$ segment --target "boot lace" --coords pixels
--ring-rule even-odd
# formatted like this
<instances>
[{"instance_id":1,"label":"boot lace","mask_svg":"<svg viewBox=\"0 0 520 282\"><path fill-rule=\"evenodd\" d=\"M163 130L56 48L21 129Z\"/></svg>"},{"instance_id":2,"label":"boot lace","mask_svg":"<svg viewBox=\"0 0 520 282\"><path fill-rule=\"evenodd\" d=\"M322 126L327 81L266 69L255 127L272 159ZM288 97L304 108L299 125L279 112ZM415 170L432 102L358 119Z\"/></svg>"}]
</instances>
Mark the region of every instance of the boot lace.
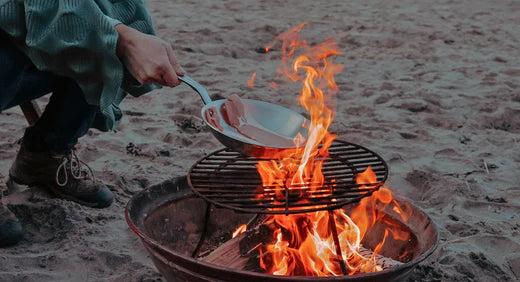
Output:
<instances>
[{"instance_id":1,"label":"boot lace","mask_svg":"<svg viewBox=\"0 0 520 282\"><path fill-rule=\"evenodd\" d=\"M69 178L69 170L72 177L77 180L86 179L90 174L91 179L95 181L95 177L93 172L91 168L85 162L81 161L73 150L71 150L70 154L63 157L62 161L58 168L56 172L56 184L61 187L63 187L67 185ZM62 183L60 180L62 178L65 180ZM64 177L60 177L62 174Z\"/></svg>"}]
</instances>

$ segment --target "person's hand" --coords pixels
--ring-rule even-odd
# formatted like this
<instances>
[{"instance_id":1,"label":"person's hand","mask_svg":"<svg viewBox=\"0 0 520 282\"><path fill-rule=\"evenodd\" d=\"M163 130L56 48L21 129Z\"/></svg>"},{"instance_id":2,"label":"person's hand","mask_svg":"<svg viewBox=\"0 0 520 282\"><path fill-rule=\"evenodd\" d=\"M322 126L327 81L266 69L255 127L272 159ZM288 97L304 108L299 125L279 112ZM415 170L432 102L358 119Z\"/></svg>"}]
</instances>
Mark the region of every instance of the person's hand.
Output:
<instances>
[{"instance_id":1,"label":"person's hand","mask_svg":"<svg viewBox=\"0 0 520 282\"><path fill-rule=\"evenodd\" d=\"M116 52L118 56L129 71L139 83L144 84L155 83L170 87L174 87L180 84L177 76L183 76L185 73L174 57L172 47L169 43L155 36L145 34L138 31L123 24L119 24L115 27L119 34Z\"/></svg>"}]
</instances>

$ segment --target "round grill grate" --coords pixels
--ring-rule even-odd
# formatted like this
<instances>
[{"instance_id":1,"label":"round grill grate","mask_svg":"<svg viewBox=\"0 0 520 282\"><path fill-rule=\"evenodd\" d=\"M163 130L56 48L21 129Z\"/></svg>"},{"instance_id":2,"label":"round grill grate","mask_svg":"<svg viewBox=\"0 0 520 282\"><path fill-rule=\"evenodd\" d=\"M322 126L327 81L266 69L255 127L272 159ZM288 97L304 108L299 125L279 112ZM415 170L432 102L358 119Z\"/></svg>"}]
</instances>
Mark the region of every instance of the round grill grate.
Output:
<instances>
[{"instance_id":1,"label":"round grill grate","mask_svg":"<svg viewBox=\"0 0 520 282\"><path fill-rule=\"evenodd\" d=\"M324 184L319 187L314 187L310 184L287 188L288 187L263 186L256 165L261 159L245 156L227 149L220 149L203 158L193 165L188 174L188 183L192 190L207 201L217 206L247 213L290 214L316 211L337 209L347 204L356 202L365 197L370 195L384 184L388 174L388 167L382 158L373 152L361 146L343 141L335 140L329 149L330 156L324 159L322 171L325 178ZM376 175L378 182L364 185L355 183L356 175L364 171L369 165Z\"/></svg>"}]
</instances>

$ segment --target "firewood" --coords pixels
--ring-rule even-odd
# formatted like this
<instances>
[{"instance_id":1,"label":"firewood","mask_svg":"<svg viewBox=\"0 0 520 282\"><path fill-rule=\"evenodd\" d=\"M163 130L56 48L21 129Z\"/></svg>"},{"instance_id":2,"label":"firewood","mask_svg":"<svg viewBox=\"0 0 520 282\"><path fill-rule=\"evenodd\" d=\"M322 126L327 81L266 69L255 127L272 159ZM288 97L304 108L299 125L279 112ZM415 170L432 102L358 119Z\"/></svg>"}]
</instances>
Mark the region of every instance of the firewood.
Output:
<instances>
[{"instance_id":1,"label":"firewood","mask_svg":"<svg viewBox=\"0 0 520 282\"><path fill-rule=\"evenodd\" d=\"M220 246L212 252L207 256L201 259L202 261L210 263L217 265L229 267L235 269L243 270L247 265L250 258L242 255L240 252L239 242L247 235L243 233L229 240Z\"/></svg>"},{"instance_id":2,"label":"firewood","mask_svg":"<svg viewBox=\"0 0 520 282\"><path fill-rule=\"evenodd\" d=\"M252 219L248 224L248 230L227 241L209 254L208 256L202 258L201 260L209 263L241 270L258 271L262 272L257 259L250 259L253 258L258 257L258 252L253 251L263 243L271 243L272 239L272 233L269 227L263 223L264 217L259 216ZM253 229L249 229L252 225Z\"/></svg>"},{"instance_id":3,"label":"firewood","mask_svg":"<svg viewBox=\"0 0 520 282\"><path fill-rule=\"evenodd\" d=\"M229 240L210 253L209 255L200 260L217 265L229 267L234 269L254 271L263 271L259 266L259 256L258 247L264 244L270 244L274 243L274 239L272 235L272 230L267 224L260 224L249 230ZM384 269L388 269L402 264L403 263L377 254L375 257L376 263ZM361 247L358 251L361 255L367 258L372 256L373 252L365 248Z\"/></svg>"},{"instance_id":4,"label":"firewood","mask_svg":"<svg viewBox=\"0 0 520 282\"><path fill-rule=\"evenodd\" d=\"M246 236L239 242L239 247L241 255L249 255L255 250L262 244L271 244L275 242L275 241L272 235L274 230L265 224L261 224L252 229L242 233Z\"/></svg>"},{"instance_id":5,"label":"firewood","mask_svg":"<svg viewBox=\"0 0 520 282\"><path fill-rule=\"evenodd\" d=\"M402 264L402 262L389 258L379 254L376 254L375 257L376 263L383 268L383 270L391 268ZM373 254L373 252L363 247L360 247L358 251L359 254L366 258L370 258Z\"/></svg>"}]
</instances>

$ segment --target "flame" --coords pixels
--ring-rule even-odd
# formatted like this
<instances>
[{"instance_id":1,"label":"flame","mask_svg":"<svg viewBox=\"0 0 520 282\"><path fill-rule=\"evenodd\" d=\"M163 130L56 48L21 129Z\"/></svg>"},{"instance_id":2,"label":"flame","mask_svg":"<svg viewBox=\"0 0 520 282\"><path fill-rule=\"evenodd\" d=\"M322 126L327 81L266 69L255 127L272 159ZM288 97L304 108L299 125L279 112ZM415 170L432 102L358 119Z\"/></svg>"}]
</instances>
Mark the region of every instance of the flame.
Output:
<instances>
[{"instance_id":1,"label":"flame","mask_svg":"<svg viewBox=\"0 0 520 282\"><path fill-rule=\"evenodd\" d=\"M247 84L250 88L254 88L254 81L256 76L256 72L254 72L249 80L247 80Z\"/></svg>"},{"instance_id":2,"label":"flame","mask_svg":"<svg viewBox=\"0 0 520 282\"><path fill-rule=\"evenodd\" d=\"M277 72L295 82L302 82L302 87L299 102L310 115L310 122L303 125L308 130L307 139L300 134L293 140L297 148L280 152L267 161L259 161L257 166L262 182L260 197L271 200L275 204L282 207L287 197L296 198L303 202L308 201L309 192L318 191L330 196L333 187L324 187L325 179L321 170L325 159L329 154L328 149L337 136L328 132L329 127L334 118L335 110L332 104L332 96L339 91L333 76L344 68L332 62L332 56L340 53L332 38L312 47L300 38L299 34L305 22L277 36L275 42L282 41L282 60ZM392 236L398 240L406 240L409 234L388 229L369 257L360 253L363 238L374 224L380 220L386 220L374 209L380 205L392 205L397 214L405 214L392 198L391 191L387 188L382 188L369 197L365 197L349 216L341 209L333 212L323 211L286 215L270 215L265 223L273 230L272 243L266 243L259 247L260 257L260 266L268 273L277 275L334 276L344 275L338 259L343 259L349 274L379 271L383 268L377 264L376 254L381 251L388 236ZM356 177L356 182L363 188L371 188L377 181L376 175L370 167ZM335 223L342 253L337 255L332 229ZM265 49L272 49L274 43Z\"/></svg>"},{"instance_id":3,"label":"flame","mask_svg":"<svg viewBox=\"0 0 520 282\"><path fill-rule=\"evenodd\" d=\"M277 71L289 79L302 82L302 90L298 101L310 115L310 124L306 126L308 131L307 140L299 133L293 141L298 146L306 144L294 150L287 150L272 158L276 160L259 162L257 167L260 174L265 192L274 192L276 200L282 200L286 197L284 187L289 187L290 196L302 197L306 192L322 188L324 180L321 170L323 163L323 158L328 156L328 149L337 135L327 132L334 117L334 112L330 106L331 96L338 92L338 88L334 80L334 75L342 70L342 66L333 63L329 57L340 53L335 42L331 39L315 46L308 46L306 42L299 39L299 31L307 23L303 23L277 36L276 40L282 42L282 62ZM288 67L287 64L297 52L302 53L292 62L292 67Z\"/></svg>"},{"instance_id":4,"label":"flame","mask_svg":"<svg viewBox=\"0 0 520 282\"><path fill-rule=\"evenodd\" d=\"M245 232L246 230L247 232L247 225L245 224L243 224L237 228L232 234L232 238L234 238L240 234Z\"/></svg>"},{"instance_id":5,"label":"flame","mask_svg":"<svg viewBox=\"0 0 520 282\"><path fill-rule=\"evenodd\" d=\"M267 244L260 248L260 266L268 273L276 275L331 276L339 276L344 275L337 260L337 255L330 223L331 218L328 211L316 211L318 212L286 215L271 215L264 224L274 227L273 237L275 243ZM392 199L392 193L390 189L382 187L371 196L363 198L349 216L342 210L336 210L333 214L341 247L341 256L346 264L349 275L371 272L381 271L382 267L377 264L376 255L380 253L388 237L392 236L394 240L408 241L410 234L397 228L392 228L395 223L385 218L383 213L377 212L376 205L391 206L391 210L399 210L400 214L406 214L396 201ZM363 239L366 234L379 220L388 225L381 240L372 251L372 255L368 256L361 253ZM370 167L356 177L356 182L362 187L377 182L375 175ZM403 221L407 220L407 216L402 216Z\"/></svg>"}]
</instances>

